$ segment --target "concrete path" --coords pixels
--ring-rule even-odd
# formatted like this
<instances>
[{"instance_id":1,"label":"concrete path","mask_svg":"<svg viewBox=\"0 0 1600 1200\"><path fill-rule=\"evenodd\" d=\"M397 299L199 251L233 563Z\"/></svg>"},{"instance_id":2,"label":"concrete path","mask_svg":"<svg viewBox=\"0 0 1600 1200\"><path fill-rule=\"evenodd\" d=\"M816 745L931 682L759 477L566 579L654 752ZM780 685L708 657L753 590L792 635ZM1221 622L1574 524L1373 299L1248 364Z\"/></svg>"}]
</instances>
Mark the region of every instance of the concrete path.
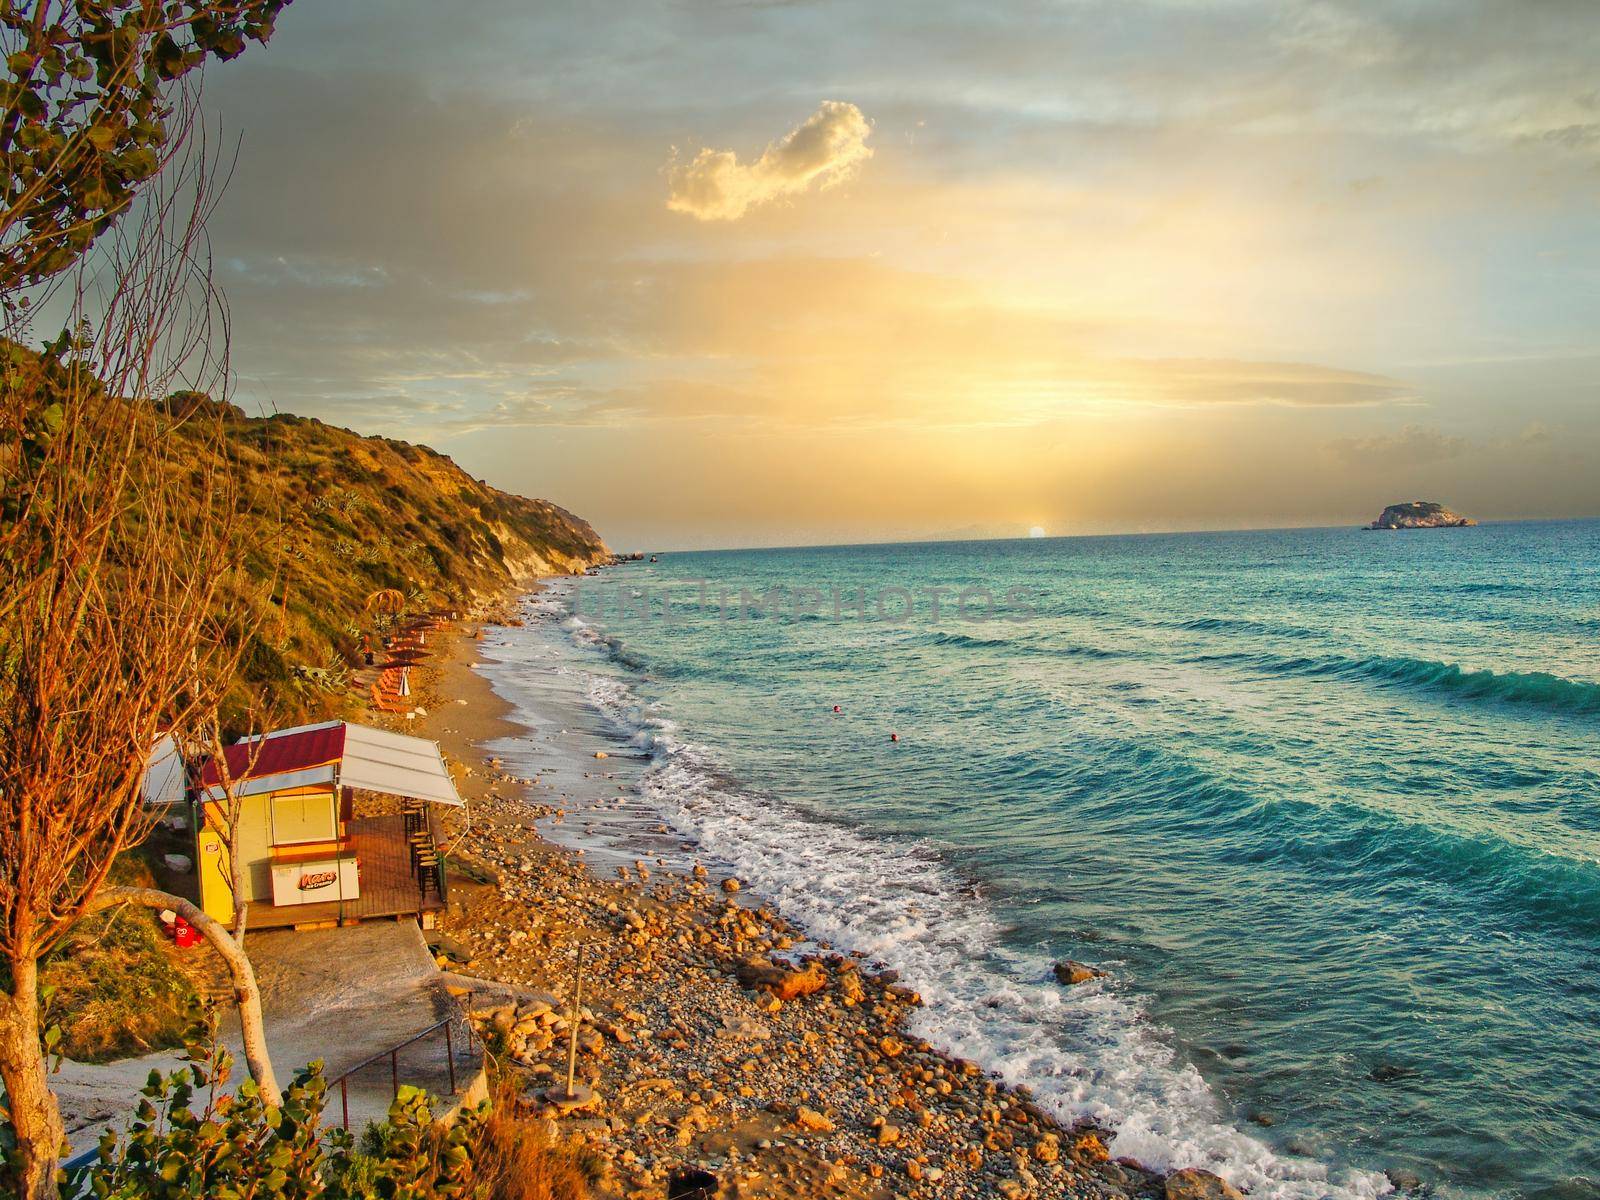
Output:
<instances>
[{"instance_id":1,"label":"concrete path","mask_svg":"<svg viewBox=\"0 0 1600 1200\"><path fill-rule=\"evenodd\" d=\"M442 1100L452 1095L443 1028L398 1052L394 1065L385 1052L456 1010L414 921L383 921L320 931L263 931L249 934L246 945L261 987L268 1045L280 1084L286 1087L299 1067L319 1058L330 1080L376 1054L383 1057L346 1080L350 1128L354 1133L386 1115L394 1082L421 1086ZM61 1101L74 1152L92 1147L102 1128L126 1120L151 1070L172 1071L182 1064L177 1054L161 1053L99 1066L67 1062L52 1083ZM451 1030L457 1085L465 1089L481 1067L480 1056L466 1045L463 1022L454 1021ZM236 1012L225 1012L221 1032L235 1059L234 1083L245 1077ZM324 1117L326 1124L341 1124L345 1114L339 1087L333 1087Z\"/></svg>"}]
</instances>

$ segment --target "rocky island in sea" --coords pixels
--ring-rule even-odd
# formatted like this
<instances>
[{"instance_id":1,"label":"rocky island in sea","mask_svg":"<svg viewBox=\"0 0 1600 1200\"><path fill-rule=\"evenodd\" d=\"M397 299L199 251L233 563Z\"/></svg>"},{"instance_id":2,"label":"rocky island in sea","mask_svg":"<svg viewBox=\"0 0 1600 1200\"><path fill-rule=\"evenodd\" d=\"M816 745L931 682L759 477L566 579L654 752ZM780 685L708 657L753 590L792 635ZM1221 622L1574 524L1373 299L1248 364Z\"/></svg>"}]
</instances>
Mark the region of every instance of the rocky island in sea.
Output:
<instances>
[{"instance_id":1,"label":"rocky island in sea","mask_svg":"<svg viewBox=\"0 0 1600 1200\"><path fill-rule=\"evenodd\" d=\"M1439 503L1428 501L1412 501L1387 506L1378 518L1366 528L1374 530L1397 530L1475 526L1477 522L1454 512Z\"/></svg>"}]
</instances>

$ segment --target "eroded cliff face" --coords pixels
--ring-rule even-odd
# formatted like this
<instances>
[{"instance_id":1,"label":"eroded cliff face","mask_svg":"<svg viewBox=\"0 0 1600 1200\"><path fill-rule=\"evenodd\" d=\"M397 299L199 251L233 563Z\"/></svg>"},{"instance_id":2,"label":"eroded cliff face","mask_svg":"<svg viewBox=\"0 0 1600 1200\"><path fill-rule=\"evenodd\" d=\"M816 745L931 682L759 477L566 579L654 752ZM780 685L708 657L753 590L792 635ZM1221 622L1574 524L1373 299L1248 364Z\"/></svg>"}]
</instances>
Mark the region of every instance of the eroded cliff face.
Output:
<instances>
[{"instance_id":1,"label":"eroded cliff face","mask_svg":"<svg viewBox=\"0 0 1600 1200\"><path fill-rule=\"evenodd\" d=\"M1382 513L1368 528L1376 530L1399 530L1475 526L1477 521L1459 515L1439 503L1428 501L1414 501L1390 505L1384 509Z\"/></svg>"}]
</instances>

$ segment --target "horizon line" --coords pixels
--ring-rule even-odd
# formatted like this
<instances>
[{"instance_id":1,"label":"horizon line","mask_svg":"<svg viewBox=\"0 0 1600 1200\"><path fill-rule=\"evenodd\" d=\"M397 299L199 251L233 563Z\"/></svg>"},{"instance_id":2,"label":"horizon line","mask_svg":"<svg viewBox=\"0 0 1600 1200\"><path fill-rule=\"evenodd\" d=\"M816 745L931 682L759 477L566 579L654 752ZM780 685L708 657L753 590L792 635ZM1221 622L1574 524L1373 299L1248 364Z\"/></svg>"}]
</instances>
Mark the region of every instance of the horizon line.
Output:
<instances>
[{"instance_id":1,"label":"horizon line","mask_svg":"<svg viewBox=\"0 0 1600 1200\"><path fill-rule=\"evenodd\" d=\"M1340 523L1326 524L1242 526L1198 529L1155 529L1034 535L1029 534L986 537L934 537L836 542L806 542L694 547L659 547L643 550L613 551L620 557L632 554L668 554L735 553L805 549L818 550L975 544L1006 542L1049 542L1147 537L1206 536L1249 533L1351 531L1410 533L1430 533L1439 530L1371 530L1368 525ZM1518 524L1580 522L1600 520L1600 513L1553 517L1514 517L1477 519L1474 528Z\"/></svg>"}]
</instances>

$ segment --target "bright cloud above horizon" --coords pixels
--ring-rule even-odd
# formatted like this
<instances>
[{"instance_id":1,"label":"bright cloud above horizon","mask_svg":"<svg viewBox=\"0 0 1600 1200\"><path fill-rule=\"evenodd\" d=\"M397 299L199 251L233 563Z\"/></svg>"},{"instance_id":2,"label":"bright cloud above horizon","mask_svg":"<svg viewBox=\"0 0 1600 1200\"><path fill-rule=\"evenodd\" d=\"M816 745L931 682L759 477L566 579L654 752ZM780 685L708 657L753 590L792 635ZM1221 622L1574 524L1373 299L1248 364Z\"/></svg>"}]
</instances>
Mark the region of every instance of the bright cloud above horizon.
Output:
<instances>
[{"instance_id":1,"label":"bright cloud above horizon","mask_svg":"<svg viewBox=\"0 0 1600 1200\"><path fill-rule=\"evenodd\" d=\"M735 151L702 149L685 163L675 157L666 170L669 187L667 208L707 221L734 221L754 207L798 195L815 186L823 190L847 181L874 152L865 144L872 127L857 105L829 99L803 123L772 144L753 162L741 164Z\"/></svg>"},{"instance_id":2,"label":"bright cloud above horizon","mask_svg":"<svg viewBox=\"0 0 1600 1200\"><path fill-rule=\"evenodd\" d=\"M1587 1L1407 0L1078 1L1046 8L933 1L868 5L683 3L602 13L587 5L353 0L336 7L290 6L271 45L207 80L207 102L244 148L211 236L232 313L240 400L434 445L497 485L564 503L623 546L865 540L972 529L1063 532L1355 521L1393 500L1427 496L1483 518L1600 513L1600 318L1600 9Z\"/></svg>"}]
</instances>

